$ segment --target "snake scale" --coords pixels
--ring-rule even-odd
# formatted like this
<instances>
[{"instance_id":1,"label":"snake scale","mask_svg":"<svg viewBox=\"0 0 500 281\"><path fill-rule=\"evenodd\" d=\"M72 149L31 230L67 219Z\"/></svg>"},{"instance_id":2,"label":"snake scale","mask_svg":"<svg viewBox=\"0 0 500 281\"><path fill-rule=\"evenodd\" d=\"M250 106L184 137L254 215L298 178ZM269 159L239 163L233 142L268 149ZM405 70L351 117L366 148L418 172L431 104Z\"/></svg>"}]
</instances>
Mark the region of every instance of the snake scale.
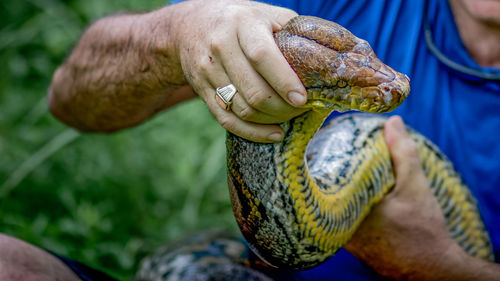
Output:
<instances>
[{"instance_id":1,"label":"snake scale","mask_svg":"<svg viewBox=\"0 0 500 281\"><path fill-rule=\"evenodd\" d=\"M334 110L343 112L351 109L365 112L378 113L388 112L400 105L409 92L409 78L382 63L376 56L366 41L359 39L338 24L314 17L298 16L289 21L275 36L276 43L307 89L308 100L305 106L311 110L281 125L285 133L284 141L273 144L254 143L229 133L227 137L228 180L234 213L241 231L252 249L261 258L273 266L305 269L319 265L330 257L347 242L371 210L396 183L389 153L382 131L385 118L366 114L353 114L337 118L317 133L326 117ZM479 214L474 198L449 161L436 146L415 131L410 129L410 134L417 144L420 158L433 193L441 206L450 233L457 243L470 255L491 261L493 256L489 238Z\"/></svg>"},{"instance_id":2,"label":"snake scale","mask_svg":"<svg viewBox=\"0 0 500 281\"><path fill-rule=\"evenodd\" d=\"M193 236L159 249L151 256L144 259L136 277L138 281L161 280L218 280L245 281L293 280L287 268L304 269L319 265L331 256L348 241L375 204L395 185L395 179L390 156L383 134L384 116L362 113L341 115L322 127L325 118L334 110L341 111L356 110L374 113L388 112L400 105L409 93L409 78L385 65L377 58L367 42L356 37L339 25L315 17L297 16L275 34L276 43L307 89L308 103L304 106L312 110L281 125L285 133L284 141L273 144L254 143L229 133L227 137L228 181L235 217L250 248L238 237L212 232ZM464 250L473 256L492 261L493 255L489 238L481 219L474 199L449 160L425 137L408 128L410 135L417 144L420 158L431 188L444 214L450 234ZM267 264L286 269L275 271ZM261 259L253 257L255 252Z\"/></svg>"}]
</instances>

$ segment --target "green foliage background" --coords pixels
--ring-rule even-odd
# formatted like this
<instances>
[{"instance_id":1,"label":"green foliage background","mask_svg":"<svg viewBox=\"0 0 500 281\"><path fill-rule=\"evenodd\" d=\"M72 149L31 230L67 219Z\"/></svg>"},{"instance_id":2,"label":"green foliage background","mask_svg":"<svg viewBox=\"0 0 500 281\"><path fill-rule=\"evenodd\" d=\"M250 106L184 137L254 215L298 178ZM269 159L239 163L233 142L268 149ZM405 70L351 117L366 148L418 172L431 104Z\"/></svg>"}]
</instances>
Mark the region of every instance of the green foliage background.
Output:
<instances>
[{"instance_id":1,"label":"green foliage background","mask_svg":"<svg viewBox=\"0 0 500 281\"><path fill-rule=\"evenodd\" d=\"M46 94L52 74L74 45L86 26L100 17L120 11L133 11L150 10L165 5L165 0L143 1L119 0L2 0L0 5L0 231L103 270L120 279L131 279L141 258L157 247L185 233L212 227L237 228L231 213L225 173L224 131L216 123L200 100L191 101L176 107L135 128L110 135L94 134L83 135L66 127L51 116L46 105Z\"/></svg>"}]
</instances>

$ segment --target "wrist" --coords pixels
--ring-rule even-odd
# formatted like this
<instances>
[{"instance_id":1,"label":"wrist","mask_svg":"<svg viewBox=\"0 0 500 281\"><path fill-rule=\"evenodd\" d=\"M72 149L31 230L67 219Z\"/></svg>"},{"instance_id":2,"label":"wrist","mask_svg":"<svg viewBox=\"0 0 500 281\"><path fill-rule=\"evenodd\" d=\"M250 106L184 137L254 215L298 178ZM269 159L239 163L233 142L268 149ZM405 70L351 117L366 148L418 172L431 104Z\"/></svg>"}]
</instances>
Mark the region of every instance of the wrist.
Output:
<instances>
[{"instance_id":1,"label":"wrist","mask_svg":"<svg viewBox=\"0 0 500 281\"><path fill-rule=\"evenodd\" d=\"M491 276L496 276L498 268L495 269L496 265L472 256L466 253L458 244L454 242L443 252L443 255L439 262L429 273L426 279L421 280L450 280L457 281L488 280L496 280Z\"/></svg>"},{"instance_id":2,"label":"wrist","mask_svg":"<svg viewBox=\"0 0 500 281\"><path fill-rule=\"evenodd\" d=\"M467 268L469 263L472 258L454 241L445 249L444 248L443 254L439 261L433 269L434 273L431 280L468 280L467 276L468 276Z\"/></svg>"},{"instance_id":3,"label":"wrist","mask_svg":"<svg viewBox=\"0 0 500 281\"><path fill-rule=\"evenodd\" d=\"M160 79L170 85L182 86L188 84L185 80L179 56L179 48L178 44L179 38L179 25L182 20L183 9L179 9L179 5L175 5L175 9L171 6L167 6L155 11L141 15L138 21L138 25L134 28L133 32L138 41L142 45L141 49L145 51L147 55L147 67Z\"/></svg>"}]
</instances>

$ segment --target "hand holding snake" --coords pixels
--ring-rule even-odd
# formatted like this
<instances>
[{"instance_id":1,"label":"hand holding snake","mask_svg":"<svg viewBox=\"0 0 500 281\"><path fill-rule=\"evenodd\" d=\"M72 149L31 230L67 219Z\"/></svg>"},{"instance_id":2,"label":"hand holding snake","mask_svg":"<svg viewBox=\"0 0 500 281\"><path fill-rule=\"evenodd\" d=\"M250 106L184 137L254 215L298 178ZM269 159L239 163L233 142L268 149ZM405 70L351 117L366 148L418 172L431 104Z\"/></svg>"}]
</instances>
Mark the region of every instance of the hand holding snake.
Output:
<instances>
[{"instance_id":1,"label":"hand holding snake","mask_svg":"<svg viewBox=\"0 0 500 281\"><path fill-rule=\"evenodd\" d=\"M436 280L447 279L440 274L448 274L454 269L442 268L448 264L442 260L453 260L446 257L448 252L456 256L457 251L461 250L451 237L446 227L446 222L436 199L431 192L427 179L423 170L416 145L407 132L404 125L399 117L392 117L385 123L384 130L386 142L391 154L396 176L396 185L371 212L363 222L358 230L345 246L350 253L362 260L381 275L397 280L416 278L415 280L432 280L431 276Z\"/></svg>"},{"instance_id":2,"label":"hand holding snake","mask_svg":"<svg viewBox=\"0 0 500 281\"><path fill-rule=\"evenodd\" d=\"M291 10L250 1L192 1L181 4L188 15L186 20L179 29L185 31L184 35L179 36L178 53L185 77L192 87L205 102L212 113L221 125L227 130L250 140L262 142L275 142L282 139L284 133L277 124L303 113L304 109L295 108L305 103L306 90L273 41L273 33L297 14ZM233 83L239 93L233 97L231 111L225 111L214 100L215 89ZM219 16L214 19L214 14Z\"/></svg>"},{"instance_id":3,"label":"hand holding snake","mask_svg":"<svg viewBox=\"0 0 500 281\"><path fill-rule=\"evenodd\" d=\"M308 101L302 108L311 110L280 125L285 133L283 142L272 144L256 143L229 133L227 142L230 191L235 215L241 230L253 250L264 260L275 266L301 269L314 267L333 255L340 247L345 246L380 273L389 277L407 278L413 271L427 267L414 261L422 261L419 243L405 243L413 238L423 239L423 248L440 255L450 249L488 261L493 259L489 240L472 197L449 161L433 144L411 129L408 135L401 123L398 130L392 120L386 129L387 147L383 132L384 118L361 115L348 115L334 120L320 131L306 146L331 110L345 111L351 109L378 113L390 111L399 105L409 92L408 78L380 62L366 42L355 37L348 31L333 23L310 17L296 17L275 35L276 42L284 56L307 88ZM210 105L216 106L212 90ZM411 223L404 222L410 216L416 219ZM391 162L389 150L393 153L394 167ZM394 137L394 130L399 132L399 137Z\"/></svg>"},{"instance_id":4,"label":"hand holding snake","mask_svg":"<svg viewBox=\"0 0 500 281\"><path fill-rule=\"evenodd\" d=\"M252 248L260 257L275 266L301 269L313 267L326 260L349 241L374 206L397 184L382 130L385 120L379 117L359 115L349 115L336 119L316 133L326 117L332 110L345 111L351 109L378 113L390 111L399 105L409 92L409 82L406 77L380 62L366 42L355 37L348 31L334 23L311 17L295 17L276 36L277 44L308 90L308 101L306 105L311 110L281 125L285 132L284 142L276 144L255 144L228 133L228 155L229 182L235 216L242 232ZM473 198L449 161L434 145L416 132L410 131L411 138L417 143L416 147L432 192L437 199L445 218L448 230L455 241L470 255L492 261L491 245ZM426 181L418 173L412 175L424 185Z\"/></svg>"}]
</instances>

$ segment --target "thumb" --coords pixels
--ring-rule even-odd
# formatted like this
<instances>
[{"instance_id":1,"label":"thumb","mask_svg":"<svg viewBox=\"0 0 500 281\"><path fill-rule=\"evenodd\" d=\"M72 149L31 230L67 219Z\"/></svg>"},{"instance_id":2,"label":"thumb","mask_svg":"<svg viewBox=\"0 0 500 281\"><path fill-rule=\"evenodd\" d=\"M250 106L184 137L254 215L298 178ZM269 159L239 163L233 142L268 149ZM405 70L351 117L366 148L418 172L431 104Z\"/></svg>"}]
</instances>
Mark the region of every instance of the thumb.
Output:
<instances>
[{"instance_id":1,"label":"thumb","mask_svg":"<svg viewBox=\"0 0 500 281\"><path fill-rule=\"evenodd\" d=\"M393 116L386 121L384 129L386 140L391 155L396 176L396 186L400 185L401 181L407 181L423 172L421 168L421 163L418 154L416 143L410 137L400 116Z\"/></svg>"}]
</instances>

